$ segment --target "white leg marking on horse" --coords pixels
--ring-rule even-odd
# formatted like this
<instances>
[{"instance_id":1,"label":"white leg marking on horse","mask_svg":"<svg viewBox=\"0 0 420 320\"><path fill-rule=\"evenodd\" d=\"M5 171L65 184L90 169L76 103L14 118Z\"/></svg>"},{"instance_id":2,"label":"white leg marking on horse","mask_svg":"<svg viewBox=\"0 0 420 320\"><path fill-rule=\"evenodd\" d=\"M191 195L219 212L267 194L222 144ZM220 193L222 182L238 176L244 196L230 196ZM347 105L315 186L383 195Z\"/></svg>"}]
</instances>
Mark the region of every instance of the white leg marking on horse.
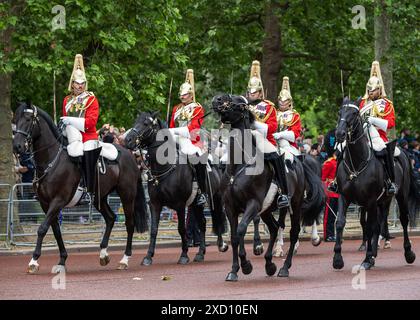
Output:
<instances>
[{"instance_id":1,"label":"white leg marking on horse","mask_svg":"<svg viewBox=\"0 0 420 320\"><path fill-rule=\"evenodd\" d=\"M107 248L103 248L102 250L101 248L100 254L100 258L105 258L107 255L108 257Z\"/></svg>"}]
</instances>

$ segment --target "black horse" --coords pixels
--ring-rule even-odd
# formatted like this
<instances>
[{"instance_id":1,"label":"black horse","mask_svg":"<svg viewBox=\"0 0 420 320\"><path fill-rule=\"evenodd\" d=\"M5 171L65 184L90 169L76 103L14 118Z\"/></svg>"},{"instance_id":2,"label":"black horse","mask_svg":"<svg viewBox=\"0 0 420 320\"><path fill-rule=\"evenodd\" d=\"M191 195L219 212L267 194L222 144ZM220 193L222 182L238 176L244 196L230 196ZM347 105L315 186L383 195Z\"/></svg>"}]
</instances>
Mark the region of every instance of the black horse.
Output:
<instances>
[{"instance_id":1,"label":"black horse","mask_svg":"<svg viewBox=\"0 0 420 320\"><path fill-rule=\"evenodd\" d=\"M338 163L337 174L337 183L340 196L338 202L338 215L336 225L336 242L334 250L333 268L338 269L343 268L344 262L341 253L341 246L343 231L346 220L346 212L350 203L356 203L365 208L367 212L366 230L367 240L367 247L366 256L362 264L362 268L369 269L374 266L376 257L381 224L386 223L385 215L393 198L385 193L386 186L384 180L384 167L381 161L375 156L373 151L368 144L368 135L364 133L363 121L360 115L358 104L345 98L340 110L336 133L337 142L342 144L345 140L346 144L342 160ZM409 218L408 200L411 194L411 165L407 156L402 152L396 161L395 170L396 183L399 187L396 196L400 211L400 219L404 233L404 242L405 258L408 263L413 263L416 255L412 251L407 229Z\"/></svg>"},{"instance_id":2,"label":"black horse","mask_svg":"<svg viewBox=\"0 0 420 320\"><path fill-rule=\"evenodd\" d=\"M268 203L263 204L273 180L273 169L269 163L260 158L258 163L263 163L263 171L257 174L247 174L247 169L256 170L257 157L267 157L258 152L254 136L250 147L245 145L245 134L249 134L249 130L255 118L248 108L247 102L242 96L222 95L213 98L212 105L214 111L221 115L221 121L226 124L230 124L232 131L229 140L229 160L222 181L222 191L226 212L228 216L231 228L231 240L233 251L233 260L232 269L225 281L238 281L239 264L238 256L241 260L241 267L244 274L252 273L252 264L246 257L244 238L249 223L259 214L268 227L270 234L270 242L264 257L266 261L265 268L267 275L271 276L275 274L277 267L272 261L272 251L277 235L279 224L271 213L277 209L276 201L277 191L272 197ZM291 201L290 214L291 212L290 248L294 248L298 238L301 220L303 220L305 225L312 225L318 217L325 200L325 194L323 190L321 180L303 163L296 159L293 164L287 161L288 167L287 181ZM293 250L289 250L286 260L278 276L287 277L292 263ZM288 208L281 208L279 221L283 221ZM239 151L241 161L237 161L237 155L235 151ZM238 226L238 216L243 213L241 221ZM305 199L305 186L306 182L308 187ZM306 210L302 211L302 206L306 206Z\"/></svg>"},{"instance_id":3,"label":"black horse","mask_svg":"<svg viewBox=\"0 0 420 320\"><path fill-rule=\"evenodd\" d=\"M36 177L34 184L39 201L46 216L38 231L37 243L28 269L28 273L36 273L39 269L38 260L41 254L41 248L43 240L50 226L51 226L60 251L60 260L54 271L59 272L65 270L65 263L67 256L59 225L58 214L72 199L80 182L81 174L77 164L71 160L66 150L63 137L49 115L44 111L34 105L21 104L16 111L16 132L13 142L14 153L30 152L35 162L36 168ZM100 264L105 265L109 263L110 259L106 251L116 215L107 203L107 195L114 190L118 192L124 209L126 229L128 233L125 254L119 265L119 269L126 269L128 265L128 260L132 253L132 239L135 226L138 232L145 232L148 228L144 192L135 158L130 151L116 145L120 155L118 163L106 166L106 173L99 176L99 191L100 197L94 196L94 205L103 216L106 223L106 227L101 244ZM98 196L98 178L96 178L95 190Z\"/></svg>"},{"instance_id":4,"label":"black horse","mask_svg":"<svg viewBox=\"0 0 420 320\"><path fill-rule=\"evenodd\" d=\"M154 254L161 210L164 205L177 211L178 219L178 231L182 240L182 253L178 261L179 265L189 263L185 223L185 210L187 202L192 202L194 169L187 161L174 161L163 164L159 160L159 147L166 143L172 151L176 150L176 144L171 135L167 135L167 141L158 141L157 136L159 131L167 128L157 116L157 112L152 113L142 112L138 117L133 127L125 139L127 147L132 149L141 148L147 150L147 159L150 166L150 171L151 178L148 184L148 189L150 197L151 217L151 235L149 248L146 256L143 260L142 265L151 265ZM209 197L213 206L211 211L213 224L213 231L218 237L217 243L220 252L225 252L228 248L221 235L225 232L225 224L226 218L221 200L220 183L221 175L216 167L212 166L212 170L209 174L210 182L209 187L213 197ZM194 200L191 204L192 213L198 222L201 240L199 250L194 259L197 262L203 261L206 249L205 243L206 221L202 205L197 205ZM178 156L175 151L173 160ZM183 156L179 155L178 160Z\"/></svg>"}]
</instances>

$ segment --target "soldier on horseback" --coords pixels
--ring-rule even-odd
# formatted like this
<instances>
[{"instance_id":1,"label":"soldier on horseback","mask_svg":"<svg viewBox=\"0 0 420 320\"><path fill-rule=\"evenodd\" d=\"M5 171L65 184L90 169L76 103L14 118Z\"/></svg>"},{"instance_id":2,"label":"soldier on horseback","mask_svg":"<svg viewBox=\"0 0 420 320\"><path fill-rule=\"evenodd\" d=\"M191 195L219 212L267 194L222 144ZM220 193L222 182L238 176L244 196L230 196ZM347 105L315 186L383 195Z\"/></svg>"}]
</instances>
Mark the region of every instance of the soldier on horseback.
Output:
<instances>
[{"instance_id":1,"label":"soldier on horseback","mask_svg":"<svg viewBox=\"0 0 420 320\"><path fill-rule=\"evenodd\" d=\"M204 120L204 108L195 100L194 79L193 69L188 69L186 75L186 80L181 86L179 92L181 103L173 107L172 115L170 121L169 130L173 135L180 147L181 152L189 156L197 156L201 159L204 154L203 149L203 144L200 138L200 130ZM194 167L196 171L198 185L200 190L196 200L196 205L204 205L207 201L207 190L206 186L207 166L206 161L200 160Z\"/></svg>"},{"instance_id":2,"label":"soldier on horseback","mask_svg":"<svg viewBox=\"0 0 420 320\"><path fill-rule=\"evenodd\" d=\"M276 146L276 142L273 136L277 129L278 124L275 105L271 101L264 99L264 92L260 74L260 65L259 61L253 61L251 69L250 79L248 83L247 97L250 109L256 119L253 124L255 129L261 133L273 146ZM271 153L266 153L265 157L272 165L275 171L275 175L279 185L279 195L277 203L278 207L280 208L289 206L289 200L284 159L276 151Z\"/></svg>"},{"instance_id":3,"label":"soldier on horseback","mask_svg":"<svg viewBox=\"0 0 420 320\"><path fill-rule=\"evenodd\" d=\"M70 157L78 159L81 162L83 181L88 192L94 192L95 172L96 166L101 150L96 131L96 126L99 114L99 103L93 92L87 91L88 85L84 68L82 55L76 54L72 75L69 82L68 90L72 93L64 98L61 121L65 126L64 134L68 140L67 150Z\"/></svg>"},{"instance_id":4,"label":"soldier on horseback","mask_svg":"<svg viewBox=\"0 0 420 320\"><path fill-rule=\"evenodd\" d=\"M366 92L359 106L361 116L368 122L369 134L372 140L372 146L375 151L377 156L384 160L385 168L388 177L387 181L387 190L388 194L395 194L396 192L394 166L394 156L395 142L388 143L387 130L392 129L395 125L395 113L392 101L386 98L386 94L380 68L378 61L374 61L372 64L370 77L366 86Z\"/></svg>"},{"instance_id":5,"label":"soldier on horseback","mask_svg":"<svg viewBox=\"0 0 420 320\"><path fill-rule=\"evenodd\" d=\"M301 121L299 113L293 108L293 101L290 90L289 81L289 77L283 77L282 89L281 90L278 97L279 109L277 113L277 117L280 131L273 134L274 138L279 141L279 145L281 149L284 149L295 155L301 155L297 148L297 144L296 139L300 136L302 131L301 126Z\"/></svg>"}]
</instances>

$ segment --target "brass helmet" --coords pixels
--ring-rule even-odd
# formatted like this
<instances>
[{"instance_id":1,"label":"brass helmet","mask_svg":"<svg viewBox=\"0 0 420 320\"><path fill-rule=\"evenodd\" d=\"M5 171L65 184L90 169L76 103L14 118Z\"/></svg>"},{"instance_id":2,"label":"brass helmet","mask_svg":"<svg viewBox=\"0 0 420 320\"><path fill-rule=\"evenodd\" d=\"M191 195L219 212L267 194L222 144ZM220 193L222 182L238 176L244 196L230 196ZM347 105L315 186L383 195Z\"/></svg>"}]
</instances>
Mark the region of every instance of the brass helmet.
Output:
<instances>
[{"instance_id":1,"label":"brass helmet","mask_svg":"<svg viewBox=\"0 0 420 320\"><path fill-rule=\"evenodd\" d=\"M289 78L286 76L284 77L283 78L282 87L278 97L278 100L282 102L285 101L290 100L291 102L291 106L293 100L291 94L289 82Z\"/></svg>"},{"instance_id":2,"label":"brass helmet","mask_svg":"<svg viewBox=\"0 0 420 320\"><path fill-rule=\"evenodd\" d=\"M80 54L76 54L72 73L71 77L69 82L68 91L72 91L72 84L74 80L78 83L84 83L85 81L86 85L85 90L89 89L88 88L88 85L83 62L83 56Z\"/></svg>"},{"instance_id":3,"label":"brass helmet","mask_svg":"<svg viewBox=\"0 0 420 320\"><path fill-rule=\"evenodd\" d=\"M381 73L380 66L378 61L373 61L370 74L370 77L367 83L366 88L366 92L364 98L368 98L370 90L374 90L378 88L380 88L382 93L381 94L382 98L386 96L386 94Z\"/></svg>"},{"instance_id":4,"label":"brass helmet","mask_svg":"<svg viewBox=\"0 0 420 320\"><path fill-rule=\"evenodd\" d=\"M179 92L179 96L181 96L188 93L192 94L193 100L195 103L195 97L194 78L194 74L193 69L188 69L186 73L186 76L185 81L181 86Z\"/></svg>"},{"instance_id":5,"label":"brass helmet","mask_svg":"<svg viewBox=\"0 0 420 320\"><path fill-rule=\"evenodd\" d=\"M252 63L250 75L250 79L248 83L248 92L250 93L254 93L261 90L263 93L263 99L264 97L264 93L263 86L261 78L261 74L260 69L261 69L259 61L256 60Z\"/></svg>"}]
</instances>

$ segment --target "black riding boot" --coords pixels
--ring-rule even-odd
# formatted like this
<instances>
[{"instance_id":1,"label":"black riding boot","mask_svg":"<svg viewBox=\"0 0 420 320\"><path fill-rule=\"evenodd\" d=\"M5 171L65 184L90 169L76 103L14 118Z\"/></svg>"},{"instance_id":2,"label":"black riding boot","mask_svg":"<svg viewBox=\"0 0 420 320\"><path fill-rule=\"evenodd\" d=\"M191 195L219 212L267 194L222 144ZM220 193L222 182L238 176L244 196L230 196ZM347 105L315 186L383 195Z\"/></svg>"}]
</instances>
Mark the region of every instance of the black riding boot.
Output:
<instances>
[{"instance_id":1,"label":"black riding boot","mask_svg":"<svg viewBox=\"0 0 420 320\"><path fill-rule=\"evenodd\" d=\"M275 176L280 188L279 192L280 194L278 198L277 203L278 208L282 208L290 206L289 198L285 168L284 158L276 153L265 154L266 159L271 163L275 171Z\"/></svg>"},{"instance_id":2,"label":"black riding boot","mask_svg":"<svg viewBox=\"0 0 420 320\"><path fill-rule=\"evenodd\" d=\"M95 149L87 151L84 151L84 155L82 161L82 169L86 187L87 188L87 192L92 193L94 192L96 172L97 170L97 163L102 147L100 147Z\"/></svg>"},{"instance_id":3,"label":"black riding boot","mask_svg":"<svg viewBox=\"0 0 420 320\"><path fill-rule=\"evenodd\" d=\"M393 141L386 144L386 155L384 156L385 168L388 176L387 183L387 192L389 195L396 194L397 190L395 183L394 159L394 157L395 145L396 141Z\"/></svg>"},{"instance_id":4,"label":"black riding boot","mask_svg":"<svg viewBox=\"0 0 420 320\"><path fill-rule=\"evenodd\" d=\"M196 171L197 181L200 190L198 191L201 192L197 195L196 200L196 205L205 205L207 202L207 194L206 179L207 171L206 164L199 162L198 164L194 165Z\"/></svg>"}]
</instances>

